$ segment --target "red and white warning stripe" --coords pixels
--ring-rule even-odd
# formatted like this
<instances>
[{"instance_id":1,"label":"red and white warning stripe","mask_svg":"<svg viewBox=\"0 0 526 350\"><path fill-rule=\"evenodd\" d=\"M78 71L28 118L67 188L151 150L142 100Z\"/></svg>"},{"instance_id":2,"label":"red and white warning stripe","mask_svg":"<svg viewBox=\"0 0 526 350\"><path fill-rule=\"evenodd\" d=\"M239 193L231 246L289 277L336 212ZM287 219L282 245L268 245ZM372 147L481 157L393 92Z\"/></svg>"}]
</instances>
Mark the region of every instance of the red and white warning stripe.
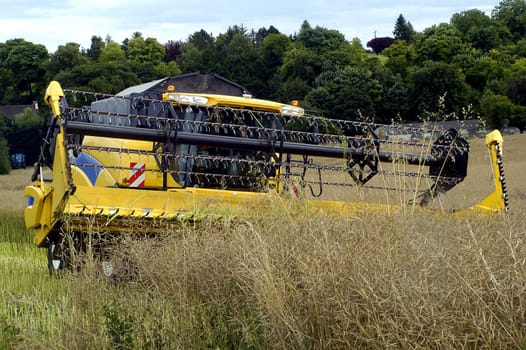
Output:
<instances>
[{"instance_id":1,"label":"red and white warning stripe","mask_svg":"<svg viewBox=\"0 0 526 350\"><path fill-rule=\"evenodd\" d=\"M290 190L293 197L299 198L300 196L300 191L298 187L295 182L296 181L291 181L289 184L289 190Z\"/></svg>"},{"instance_id":2,"label":"red and white warning stripe","mask_svg":"<svg viewBox=\"0 0 526 350\"><path fill-rule=\"evenodd\" d=\"M129 183L129 187L139 188L140 187L144 187L145 185L145 164L141 162L131 162L130 165L131 170L130 171Z\"/></svg>"}]
</instances>

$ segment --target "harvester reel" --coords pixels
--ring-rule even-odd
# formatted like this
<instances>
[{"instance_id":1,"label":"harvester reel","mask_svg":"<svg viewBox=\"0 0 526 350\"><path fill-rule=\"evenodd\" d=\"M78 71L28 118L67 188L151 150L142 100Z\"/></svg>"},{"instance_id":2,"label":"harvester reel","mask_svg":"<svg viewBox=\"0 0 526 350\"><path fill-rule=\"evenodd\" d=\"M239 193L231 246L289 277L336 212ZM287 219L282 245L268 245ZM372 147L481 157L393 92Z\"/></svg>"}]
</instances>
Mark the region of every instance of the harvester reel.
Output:
<instances>
[{"instance_id":1,"label":"harvester reel","mask_svg":"<svg viewBox=\"0 0 526 350\"><path fill-rule=\"evenodd\" d=\"M379 138L374 131L380 129L389 134L401 134L422 133L422 131L397 126L321 118L313 115L296 116L251 110L219 107L205 107L193 105L166 106L166 101L149 102L152 106L159 105L154 116L147 116L71 108L64 111L68 121L68 131L74 135L139 139L153 142L152 149L158 168L150 170L167 173L184 187L193 186L224 189L245 189L259 191L270 177L277 182L289 181L291 164L284 160L284 155L323 157L346 159L346 166L338 170L320 163L309 164L309 169L316 169L322 173L329 171L346 171L353 182L331 183L331 185L352 186L364 186L377 175L414 176L429 177L438 184L437 190L429 189L430 194L436 191L447 191L464 178L466 169L456 169L465 165L462 159L467 151L460 147L467 143L455 135L438 131L432 132L437 138L429 155L422 151L428 148L427 143L395 141ZM430 174L396 173L379 169L379 162L399 162L430 167ZM383 151L390 143L407 148L407 153L395 151ZM122 125L111 126L99 122L105 118L111 120L118 118ZM282 125L308 125L307 130L284 129ZM148 120L148 127L128 127L143 119ZM328 183L320 178L310 184L321 186ZM77 115L94 114L88 118L88 123ZM67 146L76 149L80 147L87 151L83 144ZM339 131L345 135L328 133L327 130ZM74 137L71 142L83 141ZM104 151L104 145L99 145L99 150ZM323 133L317 125L323 125ZM165 180L163 188L169 188ZM122 152L134 152L129 149ZM303 181L305 187L309 181Z\"/></svg>"},{"instance_id":2,"label":"harvester reel","mask_svg":"<svg viewBox=\"0 0 526 350\"><path fill-rule=\"evenodd\" d=\"M380 144L377 136L369 124L362 124L352 125L348 125L345 134L348 138L348 148L362 152L358 155L351 154L347 163L349 174L357 185L364 185L378 173L378 157Z\"/></svg>"},{"instance_id":3,"label":"harvester reel","mask_svg":"<svg viewBox=\"0 0 526 350\"><path fill-rule=\"evenodd\" d=\"M429 169L429 174L434 181L429 188L421 195L420 206L426 206L434 198L439 195L445 193L457 185L467 174L469 145L467 141L460 137L456 129L449 129L439 137L433 144L431 150L431 156L445 160L441 165L432 165Z\"/></svg>"}]
</instances>

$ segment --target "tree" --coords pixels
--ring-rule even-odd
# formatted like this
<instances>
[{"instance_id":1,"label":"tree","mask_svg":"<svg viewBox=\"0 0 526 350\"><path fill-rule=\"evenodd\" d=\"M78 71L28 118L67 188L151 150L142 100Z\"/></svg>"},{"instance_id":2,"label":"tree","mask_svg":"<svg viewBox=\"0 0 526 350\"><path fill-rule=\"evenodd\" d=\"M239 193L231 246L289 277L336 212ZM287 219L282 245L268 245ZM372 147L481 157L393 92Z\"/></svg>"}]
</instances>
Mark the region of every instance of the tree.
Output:
<instances>
[{"instance_id":1,"label":"tree","mask_svg":"<svg viewBox=\"0 0 526 350\"><path fill-rule=\"evenodd\" d=\"M179 66L176 61L171 61L167 63L161 62L157 65L154 68L157 75L162 77L178 75L182 73L182 72Z\"/></svg>"},{"instance_id":2,"label":"tree","mask_svg":"<svg viewBox=\"0 0 526 350\"><path fill-rule=\"evenodd\" d=\"M485 13L478 9L472 9L462 12L453 14L451 18L450 23L458 29L462 34L467 35L473 28L487 27L492 26L493 22L490 17L485 14Z\"/></svg>"},{"instance_id":3,"label":"tree","mask_svg":"<svg viewBox=\"0 0 526 350\"><path fill-rule=\"evenodd\" d=\"M257 97L272 99L279 99L279 88L280 82L278 74L280 68L283 63L284 59L286 53L292 45L291 39L284 34L272 33L266 36L257 51L258 55L258 62L256 71L255 73L259 81L259 85L254 87L252 91Z\"/></svg>"},{"instance_id":4,"label":"tree","mask_svg":"<svg viewBox=\"0 0 526 350\"><path fill-rule=\"evenodd\" d=\"M182 53L183 42L179 40L178 41L170 40L165 44L165 53L166 51L165 62L167 62L176 61L178 58Z\"/></svg>"},{"instance_id":5,"label":"tree","mask_svg":"<svg viewBox=\"0 0 526 350\"><path fill-rule=\"evenodd\" d=\"M502 128L507 120L508 123L515 116L518 111L517 107L507 96L490 94L483 98L481 102L481 106L482 118L487 122L490 127L495 128Z\"/></svg>"},{"instance_id":6,"label":"tree","mask_svg":"<svg viewBox=\"0 0 526 350\"><path fill-rule=\"evenodd\" d=\"M397 40L403 40L409 43L413 41L415 35L415 31L411 23L406 21L406 20L402 14L400 14L396 21L395 26L393 32L394 38Z\"/></svg>"},{"instance_id":7,"label":"tree","mask_svg":"<svg viewBox=\"0 0 526 350\"><path fill-rule=\"evenodd\" d=\"M211 33L207 33L205 30L201 29L200 31L196 32L189 36L188 40L185 42L191 44L199 50L205 50L215 46L215 42L216 40L214 37Z\"/></svg>"},{"instance_id":8,"label":"tree","mask_svg":"<svg viewBox=\"0 0 526 350\"><path fill-rule=\"evenodd\" d=\"M307 94L311 91L312 87L303 80L298 77L291 77L281 82L279 89L278 96L277 100L282 101L303 100Z\"/></svg>"},{"instance_id":9,"label":"tree","mask_svg":"<svg viewBox=\"0 0 526 350\"><path fill-rule=\"evenodd\" d=\"M182 45L182 52L179 58L178 62L183 72L195 72L208 73L217 72L221 61L219 54L216 48L216 39L210 34L203 30L196 32L189 36L188 40Z\"/></svg>"},{"instance_id":10,"label":"tree","mask_svg":"<svg viewBox=\"0 0 526 350\"><path fill-rule=\"evenodd\" d=\"M11 168L10 165L10 160L8 143L5 137L6 137L9 129L8 128L6 120L7 120L6 116L0 113L0 175L4 175L9 173Z\"/></svg>"},{"instance_id":11,"label":"tree","mask_svg":"<svg viewBox=\"0 0 526 350\"><path fill-rule=\"evenodd\" d=\"M259 48L263 43L267 36L271 35L272 34L281 34L278 29L271 25L268 29L263 27L261 28L256 32L252 31L250 35L250 37L254 44L256 48Z\"/></svg>"},{"instance_id":12,"label":"tree","mask_svg":"<svg viewBox=\"0 0 526 350\"><path fill-rule=\"evenodd\" d=\"M454 14L451 19L451 24L457 28L462 34L465 41L469 43L475 48L486 52L493 48L497 47L503 43L510 36L508 31L493 20L483 12L477 9L474 9Z\"/></svg>"},{"instance_id":13,"label":"tree","mask_svg":"<svg viewBox=\"0 0 526 350\"><path fill-rule=\"evenodd\" d=\"M166 54L165 47L154 38L147 38L145 39L141 36L136 36L128 41L128 48L126 52L126 56L128 63L139 79L143 82L151 81L162 77L160 71L167 67L163 67L164 61Z\"/></svg>"},{"instance_id":14,"label":"tree","mask_svg":"<svg viewBox=\"0 0 526 350\"><path fill-rule=\"evenodd\" d=\"M400 75L393 75L381 83L383 87L380 102L376 104L376 121L380 123L390 123L394 120L404 119L408 119L409 103L409 91L402 78Z\"/></svg>"},{"instance_id":15,"label":"tree","mask_svg":"<svg viewBox=\"0 0 526 350\"><path fill-rule=\"evenodd\" d=\"M283 62L280 68L279 73L282 83L291 80L299 79L306 84L303 86L313 87L315 79L322 71L322 65L317 54L313 51L306 48L300 45L296 45L287 51L284 57ZM304 95L302 96L300 91L295 93L295 97L287 96L286 100L293 99L303 99Z\"/></svg>"},{"instance_id":16,"label":"tree","mask_svg":"<svg viewBox=\"0 0 526 350\"><path fill-rule=\"evenodd\" d=\"M492 17L507 26L509 30L514 36L517 40L525 37L526 33L526 1L522 0L503 0L496 6L492 12Z\"/></svg>"},{"instance_id":17,"label":"tree","mask_svg":"<svg viewBox=\"0 0 526 350\"><path fill-rule=\"evenodd\" d=\"M467 46L462 41L461 33L454 26L444 23L425 29L421 37L417 42L416 46L419 62L424 62L427 60L439 61L444 62L449 62L454 56L459 54L466 50Z\"/></svg>"},{"instance_id":18,"label":"tree","mask_svg":"<svg viewBox=\"0 0 526 350\"><path fill-rule=\"evenodd\" d=\"M145 39L141 36L133 38L128 41L128 49L126 53L126 57L130 62L142 64L143 63L149 63L156 64L164 61L165 55L165 47L161 44L154 38L149 38Z\"/></svg>"},{"instance_id":19,"label":"tree","mask_svg":"<svg viewBox=\"0 0 526 350\"><path fill-rule=\"evenodd\" d=\"M8 133L9 133L10 129L7 116L2 113L0 113L0 138L5 138Z\"/></svg>"},{"instance_id":20,"label":"tree","mask_svg":"<svg viewBox=\"0 0 526 350\"><path fill-rule=\"evenodd\" d=\"M80 51L80 45L76 43L71 43L71 42L64 45L59 45L55 53L51 55L49 62L46 66L47 72L46 76L47 80L51 80L57 74L62 71L68 70L78 65L86 64L88 60Z\"/></svg>"},{"instance_id":21,"label":"tree","mask_svg":"<svg viewBox=\"0 0 526 350\"><path fill-rule=\"evenodd\" d=\"M9 149L8 144L6 139L0 137L0 175L4 175L9 174L9 173L11 169L10 162Z\"/></svg>"},{"instance_id":22,"label":"tree","mask_svg":"<svg viewBox=\"0 0 526 350\"><path fill-rule=\"evenodd\" d=\"M410 68L414 66L417 56L415 47L411 44L409 44L405 41L401 40L397 40L388 48L383 51L383 55L389 58L385 65L395 74L399 74L404 80L409 74Z\"/></svg>"},{"instance_id":23,"label":"tree","mask_svg":"<svg viewBox=\"0 0 526 350\"><path fill-rule=\"evenodd\" d=\"M115 63L124 62L126 58L125 57L125 52L119 44L115 42L111 41L106 44L106 45L101 51L99 58L99 62L104 63Z\"/></svg>"},{"instance_id":24,"label":"tree","mask_svg":"<svg viewBox=\"0 0 526 350\"><path fill-rule=\"evenodd\" d=\"M216 42L216 47L220 49L224 46L231 42L234 38L235 37L243 36L248 38L250 36L246 33L248 32L246 28L242 25L233 25L235 26L230 26L225 33L221 34L218 35Z\"/></svg>"},{"instance_id":25,"label":"tree","mask_svg":"<svg viewBox=\"0 0 526 350\"><path fill-rule=\"evenodd\" d=\"M363 118L374 118L375 114L375 106L381 100L382 90L382 86L372 75L371 71L363 67L357 67L347 66L335 71L327 71L321 74L316 80L316 87L309 92L305 101L323 115L327 117L340 119L355 120Z\"/></svg>"},{"instance_id":26,"label":"tree","mask_svg":"<svg viewBox=\"0 0 526 350\"><path fill-rule=\"evenodd\" d=\"M292 42L289 37L283 34L268 34L263 41L261 47L259 51L266 71L266 76L272 76L278 69L283 63L285 54L292 47Z\"/></svg>"},{"instance_id":27,"label":"tree","mask_svg":"<svg viewBox=\"0 0 526 350\"><path fill-rule=\"evenodd\" d=\"M522 58L526 58L526 39L520 39L516 44L513 51L513 54L517 56Z\"/></svg>"},{"instance_id":28,"label":"tree","mask_svg":"<svg viewBox=\"0 0 526 350\"><path fill-rule=\"evenodd\" d=\"M355 38L350 42L338 31L310 25L308 21L303 22L297 34L290 36L280 34L279 30L273 27L250 30L241 25L235 25L216 37L204 30L196 32L183 41L170 41L162 46L155 38L144 38L140 32L136 32L120 46L107 37L92 36L91 47L83 53L75 42L62 45L50 56L39 46L18 38L0 44L0 104L28 103L41 98L47 80L58 79L64 87L114 93L132 85L183 72L218 73L245 86L258 97L283 101L300 100L303 106L320 108L325 113L356 117L361 113L376 117L377 121L387 121L397 114L409 120L426 111L436 112L439 107L448 112L458 112L469 103L478 112L483 96L494 95L507 96L516 109L509 125L521 123L526 107L526 72L522 58L526 58L526 35L521 38L525 0L504 0L493 10L491 18L476 8L452 15L450 24L444 23L427 28L421 33L417 33L401 14L397 18L392 38L386 43L379 37L367 44L382 54L381 60L367 55L361 42ZM439 106L438 101L442 98L443 104Z\"/></svg>"},{"instance_id":29,"label":"tree","mask_svg":"<svg viewBox=\"0 0 526 350\"><path fill-rule=\"evenodd\" d=\"M105 43L102 37L93 35L91 39L91 44L89 49L87 49L87 55L90 59L94 61L98 61L99 58L102 50L105 46Z\"/></svg>"},{"instance_id":30,"label":"tree","mask_svg":"<svg viewBox=\"0 0 526 350\"><path fill-rule=\"evenodd\" d=\"M330 30L326 28L318 26L312 28L308 22L304 21L300 31L295 38L294 46L300 48L304 48L313 53L318 57L321 69L320 73L325 70L332 70L350 64L363 63L365 60L365 51L360 43L353 42L353 44L348 42L343 34L335 30Z\"/></svg>"},{"instance_id":31,"label":"tree","mask_svg":"<svg viewBox=\"0 0 526 350\"><path fill-rule=\"evenodd\" d=\"M441 62L426 61L411 74L411 79L413 82L412 98L413 102L413 117L421 115L425 112L443 112L446 114L455 113L458 115L467 104L470 90L460 69L453 65Z\"/></svg>"},{"instance_id":32,"label":"tree","mask_svg":"<svg viewBox=\"0 0 526 350\"><path fill-rule=\"evenodd\" d=\"M452 63L458 67L461 68L464 75L466 83L470 85L476 92L483 93L488 87L488 82L495 81L501 79L504 70L498 61L487 55L477 56L468 53L458 55L453 59Z\"/></svg>"},{"instance_id":33,"label":"tree","mask_svg":"<svg viewBox=\"0 0 526 350\"><path fill-rule=\"evenodd\" d=\"M501 41L497 32L494 28L490 27L480 27L478 28L474 28L467 33L472 46L475 48L486 52L500 45Z\"/></svg>"},{"instance_id":34,"label":"tree","mask_svg":"<svg viewBox=\"0 0 526 350\"><path fill-rule=\"evenodd\" d=\"M209 70L205 62L204 55L202 51L197 48L194 44L187 42L182 46L182 53L179 58L178 62L183 72L199 72L207 74Z\"/></svg>"},{"instance_id":35,"label":"tree","mask_svg":"<svg viewBox=\"0 0 526 350\"><path fill-rule=\"evenodd\" d=\"M5 67L2 67L0 63L0 104L8 104L14 101L16 101L16 97L14 92L15 78L13 72L9 69ZM0 57L0 62L2 61Z\"/></svg>"},{"instance_id":36,"label":"tree","mask_svg":"<svg viewBox=\"0 0 526 350\"><path fill-rule=\"evenodd\" d=\"M26 108L22 113L15 115L13 124L7 135L7 138L11 153L23 153L26 155L26 159L29 164L37 161L39 153L42 133L42 129L44 124L44 119L37 114L30 108Z\"/></svg>"},{"instance_id":37,"label":"tree","mask_svg":"<svg viewBox=\"0 0 526 350\"><path fill-rule=\"evenodd\" d=\"M517 107L514 114L509 119L509 125L518 127L522 133L526 124L526 58L523 58L516 61L504 74L505 77L503 82L504 92L513 104Z\"/></svg>"},{"instance_id":38,"label":"tree","mask_svg":"<svg viewBox=\"0 0 526 350\"><path fill-rule=\"evenodd\" d=\"M375 54L379 54L384 50L390 46L392 45L395 40L396 39L394 39L390 37L378 37L368 41L366 45L372 49Z\"/></svg>"},{"instance_id":39,"label":"tree","mask_svg":"<svg viewBox=\"0 0 526 350\"><path fill-rule=\"evenodd\" d=\"M526 106L526 59L521 59L514 64L508 71L505 76L504 82L505 86L505 93L515 104L519 105Z\"/></svg>"},{"instance_id":40,"label":"tree","mask_svg":"<svg viewBox=\"0 0 526 350\"><path fill-rule=\"evenodd\" d=\"M396 119L407 118L407 113L409 109L409 96L408 89L404 80L400 74L393 74L389 68L381 64L377 57L368 58L367 67L372 74L372 79L376 80L381 87L379 99L374 101L375 103L375 121L381 123L389 123ZM404 43L406 41L399 41Z\"/></svg>"},{"instance_id":41,"label":"tree","mask_svg":"<svg viewBox=\"0 0 526 350\"><path fill-rule=\"evenodd\" d=\"M349 53L349 58L351 63L354 64L360 65L364 63L366 59L367 55L367 54L359 38L353 38L351 41L348 53Z\"/></svg>"},{"instance_id":42,"label":"tree","mask_svg":"<svg viewBox=\"0 0 526 350\"><path fill-rule=\"evenodd\" d=\"M526 129L526 107L524 106L518 106L515 114L510 122L510 126L514 126L518 128L520 131L520 133L524 133Z\"/></svg>"},{"instance_id":43,"label":"tree","mask_svg":"<svg viewBox=\"0 0 526 350\"><path fill-rule=\"evenodd\" d=\"M221 58L221 65L217 72L222 75L245 86L250 90L252 86L256 85L256 71L255 67L258 57L257 53L253 44L247 35L241 33L245 30L239 29L229 33L225 36L220 35L218 38L218 48Z\"/></svg>"},{"instance_id":44,"label":"tree","mask_svg":"<svg viewBox=\"0 0 526 350\"><path fill-rule=\"evenodd\" d=\"M310 25L309 22L305 20L302 25L300 30L295 39L295 42L313 51L318 54L322 54L336 50L346 43L345 36L336 30L331 30L323 27L317 26L313 29Z\"/></svg>"},{"instance_id":45,"label":"tree","mask_svg":"<svg viewBox=\"0 0 526 350\"><path fill-rule=\"evenodd\" d=\"M79 65L68 71L62 72L56 76L56 80L60 81L63 87L71 88L79 90L84 90L115 94L130 86L139 84L141 82L135 73L131 70L130 66L123 63L116 63L112 64L106 63L89 63L91 64Z\"/></svg>"},{"instance_id":46,"label":"tree","mask_svg":"<svg viewBox=\"0 0 526 350\"><path fill-rule=\"evenodd\" d=\"M333 72L342 70L346 66L354 65L356 66L361 65L365 61L366 53L358 39L350 43L345 40L344 35L335 30L331 30L321 27L312 28L308 22L304 20L300 32L293 39L293 44L286 52L283 59L283 63L279 69L279 73L280 79L283 85L280 91L283 93L280 100L289 100L294 99L301 100L305 99L310 90L316 86L320 92L324 87L315 82L321 74ZM292 89L296 87L296 92ZM311 101L315 100L314 96Z\"/></svg>"},{"instance_id":47,"label":"tree","mask_svg":"<svg viewBox=\"0 0 526 350\"><path fill-rule=\"evenodd\" d=\"M28 42L23 39L15 39L6 41L5 45L1 48L3 52L0 55L5 57L0 63L0 67L12 73L8 73L11 85L7 86L3 100L7 103L30 103L38 98L45 83L45 66L48 60L49 56L48 52L44 45ZM12 97L6 100L5 94L12 88Z\"/></svg>"}]
</instances>

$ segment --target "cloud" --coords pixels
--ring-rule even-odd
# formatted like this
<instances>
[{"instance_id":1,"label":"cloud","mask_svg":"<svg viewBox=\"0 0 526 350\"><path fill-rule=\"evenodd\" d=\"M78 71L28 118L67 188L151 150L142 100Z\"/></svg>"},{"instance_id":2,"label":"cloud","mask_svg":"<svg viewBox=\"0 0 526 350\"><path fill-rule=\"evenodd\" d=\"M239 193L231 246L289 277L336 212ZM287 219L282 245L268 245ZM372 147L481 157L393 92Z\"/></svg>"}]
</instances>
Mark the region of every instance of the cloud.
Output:
<instances>
[{"instance_id":1,"label":"cloud","mask_svg":"<svg viewBox=\"0 0 526 350\"><path fill-rule=\"evenodd\" d=\"M126 0L90 0L86 1L68 0L42 0L38 2L22 0L4 3L0 17L0 42L15 38L23 38L34 43L43 44L53 53L59 45L69 42L76 42L85 48L89 47L93 35L104 37L108 35L118 43L138 31L146 37L155 37L162 43L172 40L185 40L193 33L203 29L214 35L226 32L229 26L242 25L246 28L255 30L272 25L285 34L293 34L298 32L304 20L308 20L310 24L340 31L350 40L356 36L365 42L376 36L391 36L397 17L401 14L414 25L415 30L420 31L434 24L448 22L454 13L477 8L489 14L496 4L483 0L449 1L424 1L400 0L396 2L385 0L372 0L365 2L350 2L346 0L335 0L327 3L316 0L274 0L258 1L242 0L220 1L194 0L156 0L148 1Z\"/></svg>"}]
</instances>

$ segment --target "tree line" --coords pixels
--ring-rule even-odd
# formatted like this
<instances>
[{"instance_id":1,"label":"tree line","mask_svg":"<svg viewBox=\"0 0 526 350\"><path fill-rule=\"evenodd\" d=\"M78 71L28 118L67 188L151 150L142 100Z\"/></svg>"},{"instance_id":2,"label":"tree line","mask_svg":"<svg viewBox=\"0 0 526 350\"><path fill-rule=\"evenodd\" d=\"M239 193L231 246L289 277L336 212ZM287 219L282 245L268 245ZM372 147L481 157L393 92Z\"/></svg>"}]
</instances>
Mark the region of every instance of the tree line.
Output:
<instances>
[{"instance_id":1,"label":"tree line","mask_svg":"<svg viewBox=\"0 0 526 350\"><path fill-rule=\"evenodd\" d=\"M381 123L422 120L439 114L442 118L482 118L490 127L514 126L523 131L526 126L526 0L503 0L488 15L476 8L453 14L449 22L434 25L418 33L401 13L394 22L393 37L374 38L367 43L368 51L357 38L348 41L339 31L318 26L313 27L306 19L294 35L285 35L273 26L256 30L234 25L216 37L204 30L196 31L184 41L172 41L162 44L155 38L146 38L138 31L119 44L108 37L92 36L90 48L82 48L76 43L61 44L54 53L49 53L44 45L32 43L22 39L13 39L0 44L0 104L28 104L40 100L49 81L58 79L64 87L109 93L116 93L130 86L167 76L193 72L216 73L245 86L255 97L283 101L299 100L302 106L325 117L344 119L364 119ZM17 126L3 120L0 124L0 134L4 138Z\"/></svg>"}]
</instances>

